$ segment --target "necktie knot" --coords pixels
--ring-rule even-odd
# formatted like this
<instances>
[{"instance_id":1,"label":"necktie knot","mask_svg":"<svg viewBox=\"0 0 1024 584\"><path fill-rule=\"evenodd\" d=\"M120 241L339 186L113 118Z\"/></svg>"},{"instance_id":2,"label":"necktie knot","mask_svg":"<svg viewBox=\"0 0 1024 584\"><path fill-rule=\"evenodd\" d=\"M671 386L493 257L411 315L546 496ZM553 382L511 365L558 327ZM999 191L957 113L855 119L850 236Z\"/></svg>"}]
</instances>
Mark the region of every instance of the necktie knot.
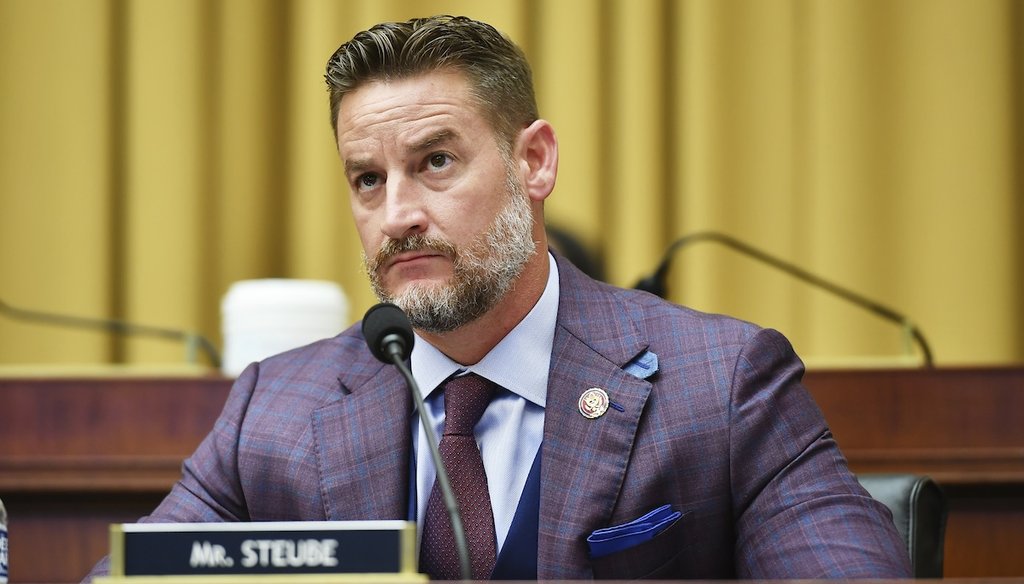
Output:
<instances>
[{"instance_id":1,"label":"necktie knot","mask_svg":"<svg viewBox=\"0 0 1024 584\"><path fill-rule=\"evenodd\" d=\"M448 380L444 385L445 407L445 423L444 436L453 435L472 436L475 426L479 421L492 398L496 387L486 379L475 374L471 373Z\"/></svg>"}]
</instances>

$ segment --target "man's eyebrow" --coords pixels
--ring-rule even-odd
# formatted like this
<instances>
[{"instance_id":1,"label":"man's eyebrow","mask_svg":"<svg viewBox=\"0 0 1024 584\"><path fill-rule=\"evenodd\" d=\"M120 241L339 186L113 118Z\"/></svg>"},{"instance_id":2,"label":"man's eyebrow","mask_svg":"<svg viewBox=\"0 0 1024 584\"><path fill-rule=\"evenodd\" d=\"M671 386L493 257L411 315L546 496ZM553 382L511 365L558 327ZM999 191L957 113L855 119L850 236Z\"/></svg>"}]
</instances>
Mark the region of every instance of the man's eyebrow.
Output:
<instances>
[{"instance_id":1,"label":"man's eyebrow","mask_svg":"<svg viewBox=\"0 0 1024 584\"><path fill-rule=\"evenodd\" d=\"M366 159L346 159L344 165L346 175L350 175L364 171L370 167L370 162Z\"/></svg>"},{"instance_id":2,"label":"man's eyebrow","mask_svg":"<svg viewBox=\"0 0 1024 584\"><path fill-rule=\"evenodd\" d=\"M412 143L409 148L411 152L420 152L431 149L443 143L457 139L460 135L452 129L442 129L422 139Z\"/></svg>"},{"instance_id":3,"label":"man's eyebrow","mask_svg":"<svg viewBox=\"0 0 1024 584\"><path fill-rule=\"evenodd\" d=\"M430 150L441 144L458 139L461 135L453 129L443 129L429 135L422 139L411 143L408 147L408 151L416 153ZM346 175L358 174L372 167L372 162L368 159L362 158L344 160L344 167Z\"/></svg>"}]
</instances>

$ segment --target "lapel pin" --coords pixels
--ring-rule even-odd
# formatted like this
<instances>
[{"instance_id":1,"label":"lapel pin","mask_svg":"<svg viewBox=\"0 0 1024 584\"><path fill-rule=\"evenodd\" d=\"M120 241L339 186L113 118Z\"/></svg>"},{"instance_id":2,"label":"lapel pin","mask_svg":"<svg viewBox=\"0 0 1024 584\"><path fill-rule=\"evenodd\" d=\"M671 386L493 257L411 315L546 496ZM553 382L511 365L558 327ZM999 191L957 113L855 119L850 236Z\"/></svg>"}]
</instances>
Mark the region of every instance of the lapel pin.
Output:
<instances>
[{"instance_id":1,"label":"lapel pin","mask_svg":"<svg viewBox=\"0 0 1024 584\"><path fill-rule=\"evenodd\" d=\"M587 390L580 396L578 403L578 407L581 414L588 419L595 419L605 414L608 409L610 403L608 394L602 389L594 387Z\"/></svg>"}]
</instances>

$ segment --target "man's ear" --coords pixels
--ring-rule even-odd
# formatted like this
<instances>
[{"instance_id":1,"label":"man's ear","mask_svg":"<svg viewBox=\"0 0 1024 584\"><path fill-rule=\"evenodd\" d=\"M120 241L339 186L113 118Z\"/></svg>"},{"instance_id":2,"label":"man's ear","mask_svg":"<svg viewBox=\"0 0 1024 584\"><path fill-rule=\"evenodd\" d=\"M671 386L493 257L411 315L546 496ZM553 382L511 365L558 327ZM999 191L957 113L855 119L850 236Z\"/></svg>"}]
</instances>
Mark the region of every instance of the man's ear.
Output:
<instances>
[{"instance_id":1,"label":"man's ear","mask_svg":"<svg viewBox=\"0 0 1024 584\"><path fill-rule=\"evenodd\" d=\"M540 202L544 201L554 188L557 173L558 159L558 146L554 130L550 123L542 119L538 119L520 132L517 142L516 154L523 180L523 186L531 201Z\"/></svg>"}]
</instances>

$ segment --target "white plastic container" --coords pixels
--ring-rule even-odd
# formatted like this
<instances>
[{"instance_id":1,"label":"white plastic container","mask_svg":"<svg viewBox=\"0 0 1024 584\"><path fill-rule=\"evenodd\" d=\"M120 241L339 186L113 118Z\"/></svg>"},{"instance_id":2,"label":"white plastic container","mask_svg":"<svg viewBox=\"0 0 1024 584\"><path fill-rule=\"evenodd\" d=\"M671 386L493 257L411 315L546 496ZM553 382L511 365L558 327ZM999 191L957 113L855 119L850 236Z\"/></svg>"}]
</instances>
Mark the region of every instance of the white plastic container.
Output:
<instances>
[{"instance_id":1,"label":"white plastic container","mask_svg":"<svg viewBox=\"0 0 1024 584\"><path fill-rule=\"evenodd\" d=\"M224 346L222 368L224 374L235 378L248 364L278 353L339 334L348 322L349 302L338 284L327 281L287 279L242 280L233 284L223 298L221 308Z\"/></svg>"}]
</instances>

